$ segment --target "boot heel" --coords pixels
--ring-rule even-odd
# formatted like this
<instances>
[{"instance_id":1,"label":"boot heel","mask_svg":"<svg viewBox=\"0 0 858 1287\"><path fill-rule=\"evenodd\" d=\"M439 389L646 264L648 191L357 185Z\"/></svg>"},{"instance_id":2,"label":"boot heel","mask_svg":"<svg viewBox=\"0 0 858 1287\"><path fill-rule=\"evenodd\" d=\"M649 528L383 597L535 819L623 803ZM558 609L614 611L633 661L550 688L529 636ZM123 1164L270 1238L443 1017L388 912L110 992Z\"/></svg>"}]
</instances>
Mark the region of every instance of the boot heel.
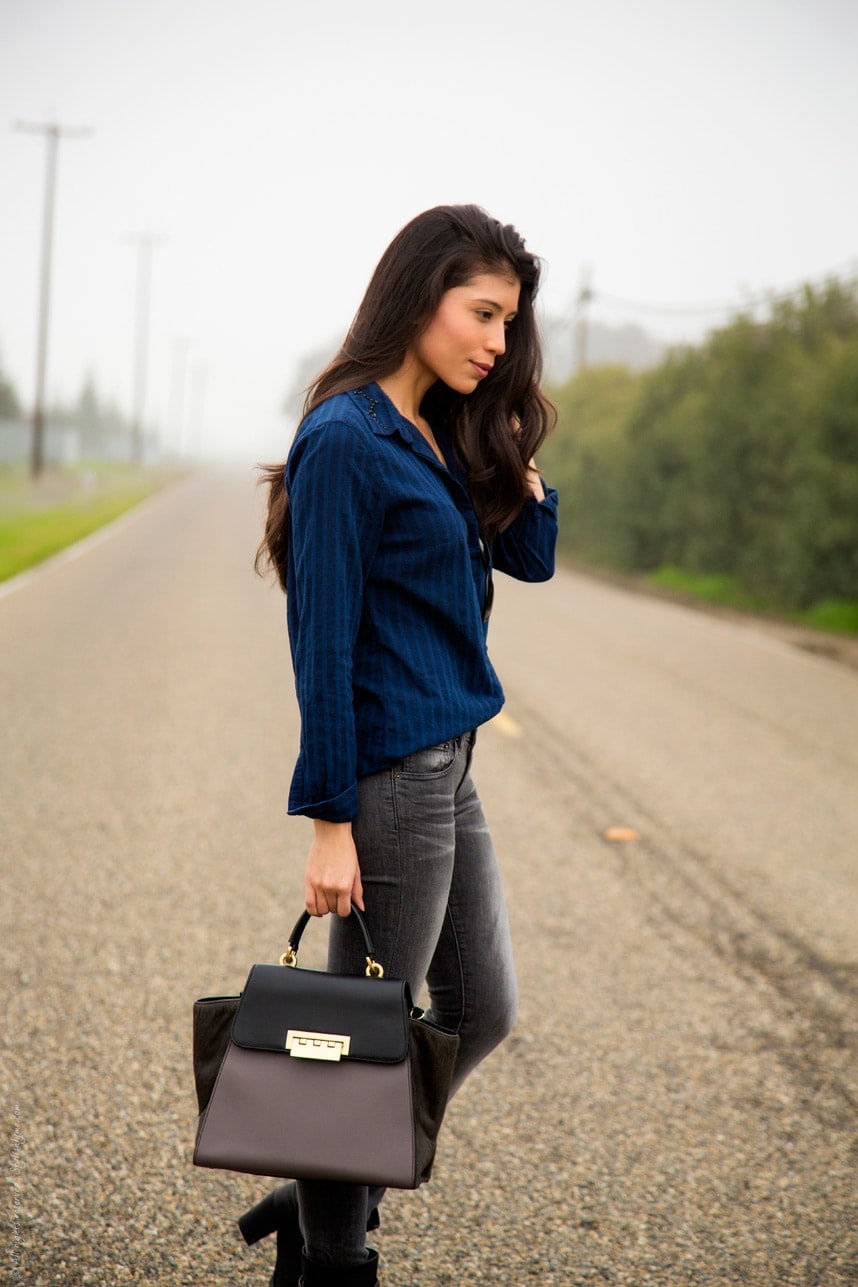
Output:
<instances>
[{"instance_id":1,"label":"boot heel","mask_svg":"<svg viewBox=\"0 0 858 1287\"><path fill-rule=\"evenodd\" d=\"M271 1192L257 1204L242 1215L237 1222L242 1235L247 1245L252 1245L279 1229L288 1219L294 1207L294 1218L297 1225L297 1197L293 1185L284 1185Z\"/></svg>"}]
</instances>

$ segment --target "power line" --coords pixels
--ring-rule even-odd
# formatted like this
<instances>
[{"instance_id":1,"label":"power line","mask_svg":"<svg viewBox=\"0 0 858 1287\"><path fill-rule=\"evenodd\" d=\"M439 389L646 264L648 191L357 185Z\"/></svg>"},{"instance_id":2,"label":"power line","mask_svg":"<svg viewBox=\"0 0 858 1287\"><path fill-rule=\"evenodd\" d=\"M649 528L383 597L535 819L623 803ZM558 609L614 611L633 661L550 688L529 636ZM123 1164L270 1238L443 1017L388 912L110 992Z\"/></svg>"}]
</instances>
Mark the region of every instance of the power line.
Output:
<instances>
[{"instance_id":1,"label":"power line","mask_svg":"<svg viewBox=\"0 0 858 1287\"><path fill-rule=\"evenodd\" d=\"M594 295L592 288L592 268L587 264L581 270L579 281L579 289L576 302L575 355L575 369L582 369L587 366L588 332L588 306L592 302Z\"/></svg>"},{"instance_id":2,"label":"power line","mask_svg":"<svg viewBox=\"0 0 858 1287\"><path fill-rule=\"evenodd\" d=\"M739 307L735 301L718 303L700 304L658 304L632 300L601 291L594 291L593 296L594 300L631 311L654 313L665 315L695 315L720 314L732 311Z\"/></svg>"},{"instance_id":3,"label":"power line","mask_svg":"<svg viewBox=\"0 0 858 1287\"><path fill-rule=\"evenodd\" d=\"M807 281L797 286L785 290L762 293L739 300L703 303L666 304L631 300L601 291L591 291L591 298L596 301L603 302L629 310L667 315L697 315L735 313L751 308L768 305L800 296L809 288L821 287L833 281L854 281L858 275L858 262L833 271L814 281Z\"/></svg>"}]
</instances>

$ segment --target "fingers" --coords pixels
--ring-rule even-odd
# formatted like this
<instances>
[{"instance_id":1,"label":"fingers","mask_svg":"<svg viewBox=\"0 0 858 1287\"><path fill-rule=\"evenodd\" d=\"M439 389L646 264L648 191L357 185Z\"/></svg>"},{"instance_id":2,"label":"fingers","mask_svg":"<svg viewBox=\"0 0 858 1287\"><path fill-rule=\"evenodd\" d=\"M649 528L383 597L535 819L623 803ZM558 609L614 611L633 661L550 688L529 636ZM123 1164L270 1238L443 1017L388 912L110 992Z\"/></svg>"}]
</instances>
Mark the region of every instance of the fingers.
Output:
<instances>
[{"instance_id":1,"label":"fingers","mask_svg":"<svg viewBox=\"0 0 858 1287\"><path fill-rule=\"evenodd\" d=\"M346 917L351 913L351 890L347 890L312 886L308 883L305 889L305 907L310 915L320 917L333 913ZM362 909L362 904L358 904Z\"/></svg>"},{"instance_id":2,"label":"fingers","mask_svg":"<svg viewBox=\"0 0 858 1287\"><path fill-rule=\"evenodd\" d=\"M545 488L543 482L542 477L534 460L531 460L527 468L527 481L533 496L539 501L545 499Z\"/></svg>"},{"instance_id":3,"label":"fingers","mask_svg":"<svg viewBox=\"0 0 858 1287\"><path fill-rule=\"evenodd\" d=\"M332 912L346 918L350 913L353 896L361 907L363 898L359 865L350 826L346 824L328 824L316 822L315 835L308 856L305 878L305 906L310 915L322 917Z\"/></svg>"},{"instance_id":4,"label":"fingers","mask_svg":"<svg viewBox=\"0 0 858 1287\"><path fill-rule=\"evenodd\" d=\"M305 881L305 907L307 912L312 916L319 916L323 914L320 909L317 901L315 889L307 878Z\"/></svg>"},{"instance_id":5,"label":"fingers","mask_svg":"<svg viewBox=\"0 0 858 1287\"><path fill-rule=\"evenodd\" d=\"M308 882L305 887L305 906L308 913L312 916L317 917L321 917L329 913L326 897L319 891L318 891Z\"/></svg>"}]
</instances>

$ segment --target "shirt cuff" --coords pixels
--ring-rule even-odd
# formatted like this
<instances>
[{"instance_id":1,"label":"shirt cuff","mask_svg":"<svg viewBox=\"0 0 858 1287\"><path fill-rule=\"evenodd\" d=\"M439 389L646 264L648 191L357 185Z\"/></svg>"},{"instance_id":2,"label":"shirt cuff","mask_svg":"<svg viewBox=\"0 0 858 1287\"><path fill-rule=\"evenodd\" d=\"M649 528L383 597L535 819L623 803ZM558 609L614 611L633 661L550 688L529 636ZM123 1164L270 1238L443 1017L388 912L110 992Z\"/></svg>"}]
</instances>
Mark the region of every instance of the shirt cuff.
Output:
<instances>
[{"instance_id":1,"label":"shirt cuff","mask_svg":"<svg viewBox=\"0 0 858 1287\"><path fill-rule=\"evenodd\" d=\"M548 510L556 515L558 508L558 501L559 499L557 490L549 487L543 481L543 485L545 489L545 494L543 498L539 499L534 496L531 497L525 502L526 506L534 506Z\"/></svg>"},{"instance_id":2,"label":"shirt cuff","mask_svg":"<svg viewBox=\"0 0 858 1287\"><path fill-rule=\"evenodd\" d=\"M359 814L357 785L353 784L335 797L321 801L302 801L289 794L288 815L300 815L336 823L353 821Z\"/></svg>"}]
</instances>

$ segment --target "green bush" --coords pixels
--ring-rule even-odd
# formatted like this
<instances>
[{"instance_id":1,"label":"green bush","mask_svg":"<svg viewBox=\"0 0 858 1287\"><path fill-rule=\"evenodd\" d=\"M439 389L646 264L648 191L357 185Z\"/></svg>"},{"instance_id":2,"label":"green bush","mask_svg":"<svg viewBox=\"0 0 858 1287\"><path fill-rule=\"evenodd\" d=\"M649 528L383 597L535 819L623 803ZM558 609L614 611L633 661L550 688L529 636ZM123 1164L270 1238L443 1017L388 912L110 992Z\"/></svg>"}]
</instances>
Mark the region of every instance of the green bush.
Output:
<instances>
[{"instance_id":1,"label":"green bush","mask_svg":"<svg viewBox=\"0 0 858 1287\"><path fill-rule=\"evenodd\" d=\"M833 282L821 290L806 289L799 299L777 303L764 323L743 316L711 335L702 347L674 350L657 368L638 376L616 366L584 370L554 394L561 415L558 430L539 461L562 492L561 547L576 558L643 573L671 567L699 577L727 578L735 596L789 610L802 610L822 601L854 601L858 595L858 289Z\"/></svg>"}]
</instances>

